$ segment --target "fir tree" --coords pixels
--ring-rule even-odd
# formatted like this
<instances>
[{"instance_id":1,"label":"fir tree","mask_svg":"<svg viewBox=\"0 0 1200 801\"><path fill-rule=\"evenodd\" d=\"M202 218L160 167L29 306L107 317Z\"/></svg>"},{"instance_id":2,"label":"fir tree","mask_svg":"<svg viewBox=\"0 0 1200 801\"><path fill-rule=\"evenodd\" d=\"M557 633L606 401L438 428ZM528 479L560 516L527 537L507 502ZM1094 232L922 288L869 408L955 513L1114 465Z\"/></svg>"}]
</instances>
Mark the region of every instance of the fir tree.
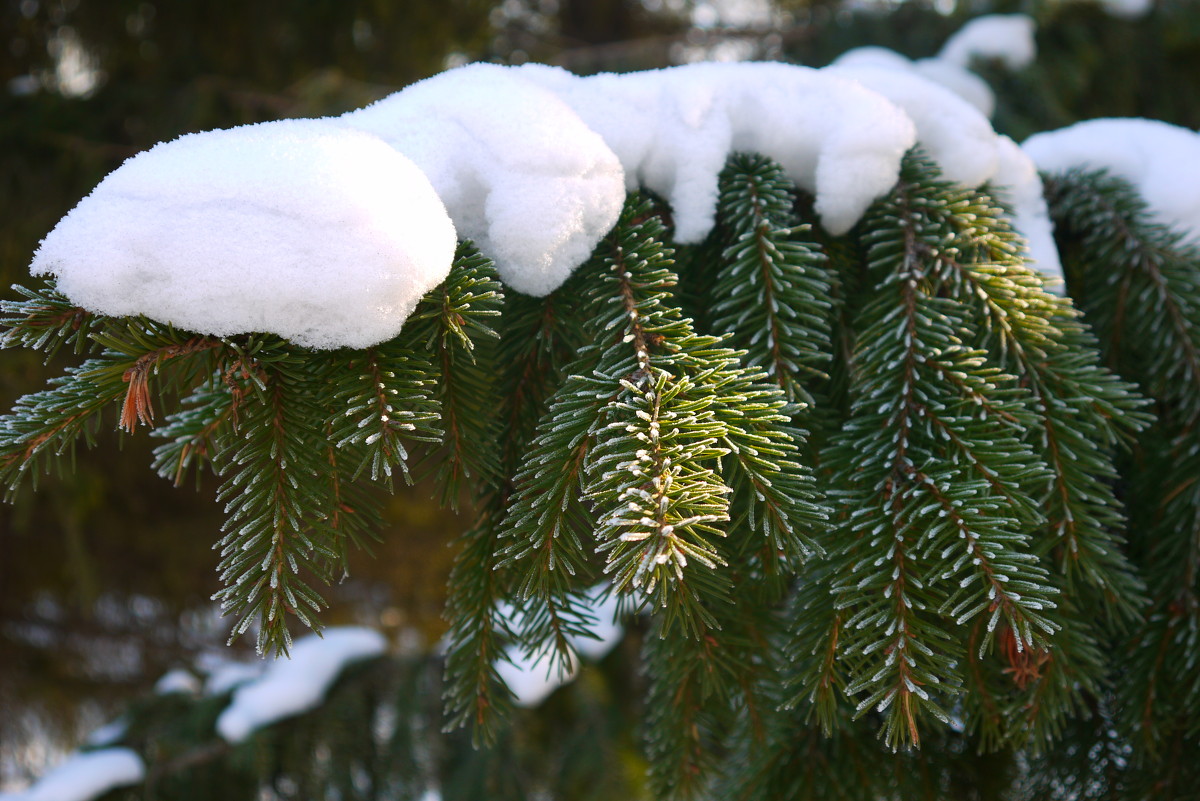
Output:
<instances>
[{"instance_id":1,"label":"fir tree","mask_svg":"<svg viewBox=\"0 0 1200 801\"><path fill-rule=\"evenodd\" d=\"M321 587L344 574L348 549L370 547L385 496L398 479L422 485L465 520L450 583L444 656L379 659L347 671L320 708L235 744L217 738L213 724L228 698L169 699L137 711L123 739L152 763L145 785L115 797L253 796L266 786L279 797L417 798L433 787L445 797L864 798L899 797L1184 797L1195 786L1197 606L1200 369L1194 246L1148 220L1131 189L1101 174L1067 174L1047 187L1063 242L1071 300L1046 292L997 198L946 181L917 149L906 155L896 186L841 238L820 231L810 198L766 157L734 154L721 175L716 227L703 244L672 246L671 211L651 194L631 193L616 224L564 286L539 299L504 289L488 256L461 242L449 278L425 296L396 338L365 349L309 350L270 334L198 335L143 317L104 317L75 306L49 283L2 304L3 344L83 359L42 391L22 398L0 424L0 476L11 493L61 465L103 425L160 437L154 468L176 484L205 469L219 477L227 522L217 541L222 602L237 636L253 630L260 652L287 653L294 622L320 630ZM601 579L628 614L643 676L611 659L600 674L606 691L640 690L639 702L602 713L579 687L557 700L569 708L554 725L516 708L496 668L513 646L569 674L594 621L585 596ZM628 758L633 717L644 727L643 760ZM518 745L536 740L543 761L526 762Z\"/></svg>"}]
</instances>

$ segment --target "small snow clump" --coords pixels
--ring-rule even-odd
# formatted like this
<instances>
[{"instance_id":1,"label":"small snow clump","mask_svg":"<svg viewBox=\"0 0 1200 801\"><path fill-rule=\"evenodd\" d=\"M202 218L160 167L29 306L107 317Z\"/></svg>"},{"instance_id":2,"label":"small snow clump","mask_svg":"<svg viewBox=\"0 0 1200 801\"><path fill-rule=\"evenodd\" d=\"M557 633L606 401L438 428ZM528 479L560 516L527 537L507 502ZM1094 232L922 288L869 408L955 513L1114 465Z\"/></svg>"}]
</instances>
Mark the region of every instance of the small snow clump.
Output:
<instances>
[{"instance_id":1,"label":"small snow clump","mask_svg":"<svg viewBox=\"0 0 1200 801\"><path fill-rule=\"evenodd\" d=\"M322 636L309 635L296 641L290 652L290 657L282 657L273 662L259 679L238 686L229 705L218 718L216 726L218 732L227 742L236 743L244 741L256 730L277 721L312 709L319 705L332 684L349 664L381 655L387 650L386 638L374 630L358 627L328 628Z\"/></svg>"},{"instance_id":2,"label":"small snow clump","mask_svg":"<svg viewBox=\"0 0 1200 801\"><path fill-rule=\"evenodd\" d=\"M1138 191L1157 222L1174 228L1194 242L1200 243L1200 170L1200 135L1188 129L1158 121L1136 118L1102 118L1083 122L1057 130L1032 135L1021 146L1041 171L1049 173L1064 172L1075 168L1102 169L1131 183Z\"/></svg>"},{"instance_id":3,"label":"small snow clump","mask_svg":"<svg viewBox=\"0 0 1200 801\"><path fill-rule=\"evenodd\" d=\"M1036 55L1035 31L1036 24L1032 17L1024 14L992 14L978 17L969 21L946 41L938 54L938 59L969 68L973 60L998 60L1011 70L1020 70L1032 64Z\"/></svg>"},{"instance_id":4,"label":"small snow clump","mask_svg":"<svg viewBox=\"0 0 1200 801\"><path fill-rule=\"evenodd\" d=\"M311 348L364 347L394 338L422 295L439 284L449 272L456 244L455 228L422 171L378 138L321 120L286 120L186 135L136 155L111 173L50 231L35 255L30 272L55 277L58 289L83 308L109 316L141 315L188 330L218 336L269 331Z\"/></svg>"},{"instance_id":5,"label":"small snow clump","mask_svg":"<svg viewBox=\"0 0 1200 801\"><path fill-rule=\"evenodd\" d=\"M561 100L509 68L486 64L473 64L444 72L412 85L372 105L340 117L342 123L380 136L422 169L445 204L461 238L470 239L493 260L504 283L523 293L541 296L555 290L589 255L616 222L625 198L625 176L617 158L601 139Z\"/></svg>"},{"instance_id":6,"label":"small snow clump","mask_svg":"<svg viewBox=\"0 0 1200 801\"><path fill-rule=\"evenodd\" d=\"M179 694L192 695L197 694L201 688L199 680L187 670L175 668L162 675L154 686L154 693L161 695Z\"/></svg>"},{"instance_id":7,"label":"small snow clump","mask_svg":"<svg viewBox=\"0 0 1200 801\"><path fill-rule=\"evenodd\" d=\"M1099 0L1102 6L1110 15L1121 19L1134 20L1146 16L1153 8L1154 0Z\"/></svg>"}]
</instances>

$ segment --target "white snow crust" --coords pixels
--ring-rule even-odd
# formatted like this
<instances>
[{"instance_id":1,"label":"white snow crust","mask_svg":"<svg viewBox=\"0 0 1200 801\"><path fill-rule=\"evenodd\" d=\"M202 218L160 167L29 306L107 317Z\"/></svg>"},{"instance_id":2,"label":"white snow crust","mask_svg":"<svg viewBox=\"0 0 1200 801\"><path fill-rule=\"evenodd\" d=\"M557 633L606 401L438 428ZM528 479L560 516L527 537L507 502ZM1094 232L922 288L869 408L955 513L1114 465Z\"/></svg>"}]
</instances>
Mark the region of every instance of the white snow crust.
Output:
<instances>
[{"instance_id":1,"label":"white snow crust","mask_svg":"<svg viewBox=\"0 0 1200 801\"><path fill-rule=\"evenodd\" d=\"M912 122L886 99L849 79L809 68L775 63L702 63L642 72L577 77L560 69L530 64L517 69L560 95L621 159L629 187L642 186L664 196L672 207L677 242L699 243L713 227L719 174L729 154L739 151L757 152L776 160L795 183L816 195L815 207L825 228L836 235L849 230L873 200L894 186L901 156L916 141Z\"/></svg>"},{"instance_id":2,"label":"white snow crust","mask_svg":"<svg viewBox=\"0 0 1200 801\"><path fill-rule=\"evenodd\" d=\"M240 685L235 691L229 706L219 716L216 727L219 734L228 742L237 743L244 741L256 730L284 718L307 711L319 705L332 684L349 664L383 654L387 647L386 639L377 631L360 627L327 628L322 636L310 635L297 640L291 649L290 658L282 657L273 662L259 679Z\"/></svg>"},{"instance_id":3,"label":"white snow crust","mask_svg":"<svg viewBox=\"0 0 1200 801\"><path fill-rule=\"evenodd\" d=\"M514 702L519 706L530 708L538 706L557 688L573 680L578 671L578 664L573 665L569 673L561 674L549 650L529 655L520 646L510 645L505 648L505 657L495 662L496 671L514 695ZM615 593L607 593L609 584L601 583L590 588L576 602L596 620L588 628L593 637L568 636L570 645L580 655L595 662L601 659L624 637L624 628L618 619L619 602ZM523 625L521 615L511 607L498 610L512 628L519 630Z\"/></svg>"},{"instance_id":4,"label":"white snow crust","mask_svg":"<svg viewBox=\"0 0 1200 801\"><path fill-rule=\"evenodd\" d=\"M978 17L969 21L946 41L938 55L939 59L967 68L973 60L997 60L1016 71L1030 65L1036 56L1035 32L1037 23L1030 16L1023 14L992 14Z\"/></svg>"},{"instance_id":5,"label":"white snow crust","mask_svg":"<svg viewBox=\"0 0 1200 801\"><path fill-rule=\"evenodd\" d=\"M1054 131L1036 134L1028 138L1021 146L1041 170L1050 173L1067 171L1073 168L1103 169L1130 182L1141 195L1156 221L1174 228L1194 242L1200 241L1200 135L1188 129L1158 121L1135 118L1102 118L1083 122Z\"/></svg>"},{"instance_id":6,"label":"white snow crust","mask_svg":"<svg viewBox=\"0 0 1200 801\"><path fill-rule=\"evenodd\" d=\"M143 780L145 776L145 766L139 755L127 748L107 748L98 750L74 753L65 761L43 776L33 785L24 792L0 795L4 801L89 801L117 788L135 784Z\"/></svg>"},{"instance_id":7,"label":"white snow crust","mask_svg":"<svg viewBox=\"0 0 1200 801\"><path fill-rule=\"evenodd\" d=\"M55 276L59 290L86 309L109 315L143 315L196 332L217 335L267 331L312 348L363 347L393 338L421 296L445 279L452 261L457 236L442 204L420 170L380 139L320 120L288 120L183 136L135 156L109 175L50 232L35 255L30 272Z\"/></svg>"},{"instance_id":8,"label":"white snow crust","mask_svg":"<svg viewBox=\"0 0 1200 801\"><path fill-rule=\"evenodd\" d=\"M561 284L574 268L586 260L598 242L614 226L624 202L625 177L618 159L606 145L564 102L507 67L475 63L445 72L410 86L366 108L343 115L340 122L378 135L423 169L455 222L460 238L473 240L495 263L503 281L520 292L544 296Z\"/></svg>"}]
</instances>

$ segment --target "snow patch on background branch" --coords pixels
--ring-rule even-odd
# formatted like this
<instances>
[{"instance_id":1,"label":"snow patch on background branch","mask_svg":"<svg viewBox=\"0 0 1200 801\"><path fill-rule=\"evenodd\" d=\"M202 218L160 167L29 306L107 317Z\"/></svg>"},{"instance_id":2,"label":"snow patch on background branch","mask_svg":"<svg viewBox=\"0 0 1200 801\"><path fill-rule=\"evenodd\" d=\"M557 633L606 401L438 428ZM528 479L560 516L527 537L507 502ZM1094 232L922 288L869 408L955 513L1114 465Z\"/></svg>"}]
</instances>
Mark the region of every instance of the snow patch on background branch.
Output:
<instances>
[{"instance_id":1,"label":"snow patch on background branch","mask_svg":"<svg viewBox=\"0 0 1200 801\"><path fill-rule=\"evenodd\" d=\"M31 787L23 792L12 794L6 793L0 794L0 801L89 801L105 794L114 789L140 783L145 777L145 765L138 754L128 748L105 748L98 750L76 753L41 778Z\"/></svg>"},{"instance_id":2,"label":"snow patch on background branch","mask_svg":"<svg viewBox=\"0 0 1200 801\"><path fill-rule=\"evenodd\" d=\"M227 742L236 743L244 741L256 730L285 718L311 710L320 705L329 689L348 665L384 654L388 645L382 634L370 629L358 627L327 628L323 636L309 635L296 641L290 652L290 658L278 658L268 666L261 678L238 686L229 705L219 716L216 726L218 732Z\"/></svg>"}]
</instances>

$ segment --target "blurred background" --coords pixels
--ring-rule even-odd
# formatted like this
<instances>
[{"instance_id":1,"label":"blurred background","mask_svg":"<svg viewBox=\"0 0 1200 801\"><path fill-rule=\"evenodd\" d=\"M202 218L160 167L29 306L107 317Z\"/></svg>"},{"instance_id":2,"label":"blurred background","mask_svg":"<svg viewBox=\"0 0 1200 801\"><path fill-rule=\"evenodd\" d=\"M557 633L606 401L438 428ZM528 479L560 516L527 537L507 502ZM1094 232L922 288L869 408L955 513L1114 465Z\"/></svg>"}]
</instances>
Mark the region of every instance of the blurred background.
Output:
<instances>
[{"instance_id":1,"label":"blurred background","mask_svg":"<svg viewBox=\"0 0 1200 801\"><path fill-rule=\"evenodd\" d=\"M579 73L644 69L700 60L775 59L821 67L848 48L868 44L887 46L913 58L931 56L966 19L982 13L1023 11L1039 19L1037 64L1018 75L979 65L999 96L995 126L1014 137L1096 116L1150 116L1196 129L1200 120L1200 2L1160 0L1148 16L1126 19L1085 0L527 0L256 0L2 0L0 7L0 278L4 287L27 279L26 269L40 238L106 174L132 154L185 133L285 117L322 116L360 107L425 76L471 61L552 63ZM175 488L148 470L152 438L104 436L69 475L48 477L0 510L0 791L23 786L170 670L224 651L227 626L208 599L218 588L213 547L221 523L210 486ZM332 589L328 622L361 622L387 630L417 653L432 646L442 634L440 615L453 538L462 525L417 489L397 496L375 558L357 553L350 578ZM0 402L6 406L62 370L17 351L0 357Z\"/></svg>"}]
</instances>

